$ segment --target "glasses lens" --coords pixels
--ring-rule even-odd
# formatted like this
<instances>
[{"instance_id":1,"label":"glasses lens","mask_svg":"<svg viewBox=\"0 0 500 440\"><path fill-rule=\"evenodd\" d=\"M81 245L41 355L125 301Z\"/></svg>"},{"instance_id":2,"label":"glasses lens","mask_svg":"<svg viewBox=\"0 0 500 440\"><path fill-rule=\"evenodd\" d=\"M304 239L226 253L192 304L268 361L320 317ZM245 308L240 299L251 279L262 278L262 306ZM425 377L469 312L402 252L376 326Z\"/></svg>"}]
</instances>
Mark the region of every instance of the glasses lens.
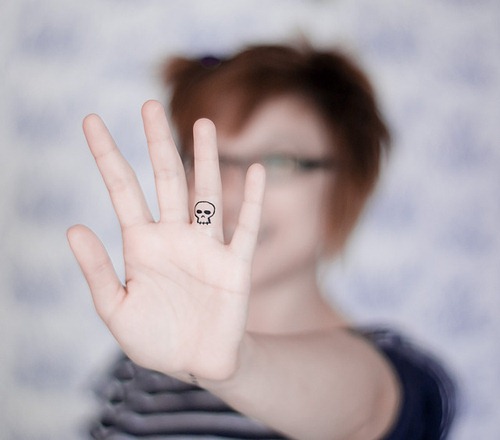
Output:
<instances>
[{"instance_id":1,"label":"glasses lens","mask_svg":"<svg viewBox=\"0 0 500 440\"><path fill-rule=\"evenodd\" d=\"M289 176L296 170L297 166L297 162L293 157L281 154L271 154L273 155L264 156L260 161L266 170L266 173L269 178L276 179Z\"/></svg>"}]
</instances>

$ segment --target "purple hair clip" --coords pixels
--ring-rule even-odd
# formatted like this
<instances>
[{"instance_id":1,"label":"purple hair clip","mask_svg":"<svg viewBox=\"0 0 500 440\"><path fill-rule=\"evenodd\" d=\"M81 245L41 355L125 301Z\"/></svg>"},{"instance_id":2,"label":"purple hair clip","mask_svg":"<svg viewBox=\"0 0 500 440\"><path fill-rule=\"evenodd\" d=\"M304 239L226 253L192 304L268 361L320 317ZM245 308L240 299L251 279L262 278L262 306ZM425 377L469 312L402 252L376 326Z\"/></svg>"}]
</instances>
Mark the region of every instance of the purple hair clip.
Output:
<instances>
[{"instance_id":1,"label":"purple hair clip","mask_svg":"<svg viewBox=\"0 0 500 440\"><path fill-rule=\"evenodd\" d=\"M199 60L200 64L205 68L210 69L214 69L218 67L222 64L222 59L213 55L208 55L201 57Z\"/></svg>"}]
</instances>

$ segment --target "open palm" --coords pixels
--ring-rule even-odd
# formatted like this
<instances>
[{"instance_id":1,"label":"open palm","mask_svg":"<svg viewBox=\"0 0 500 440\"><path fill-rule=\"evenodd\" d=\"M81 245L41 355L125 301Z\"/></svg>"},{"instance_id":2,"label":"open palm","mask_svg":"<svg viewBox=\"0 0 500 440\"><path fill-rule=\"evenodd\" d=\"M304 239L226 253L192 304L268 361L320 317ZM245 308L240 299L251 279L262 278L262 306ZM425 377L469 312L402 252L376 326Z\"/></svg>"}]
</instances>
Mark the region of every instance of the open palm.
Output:
<instances>
[{"instance_id":1,"label":"open palm","mask_svg":"<svg viewBox=\"0 0 500 440\"><path fill-rule=\"evenodd\" d=\"M126 280L124 284L118 279L105 249L95 234L83 225L73 226L68 232L69 242L89 285L97 311L128 356L143 366L183 377L189 372L208 379L221 379L230 374L237 360L239 344L244 333L250 281L251 262L258 231L264 184L264 172L260 165L249 168L238 226L229 245L224 243L222 228L222 201L215 128L209 120L198 120L194 127L195 181L194 200L210 202L215 208L215 214L207 221L199 222L190 212L188 192L183 165L171 136L163 108L157 101L149 101L142 107L144 126L155 177L161 219L154 221L133 171L120 153L104 124L98 116L91 115L84 119L84 132L108 190L122 230Z\"/></svg>"}]
</instances>

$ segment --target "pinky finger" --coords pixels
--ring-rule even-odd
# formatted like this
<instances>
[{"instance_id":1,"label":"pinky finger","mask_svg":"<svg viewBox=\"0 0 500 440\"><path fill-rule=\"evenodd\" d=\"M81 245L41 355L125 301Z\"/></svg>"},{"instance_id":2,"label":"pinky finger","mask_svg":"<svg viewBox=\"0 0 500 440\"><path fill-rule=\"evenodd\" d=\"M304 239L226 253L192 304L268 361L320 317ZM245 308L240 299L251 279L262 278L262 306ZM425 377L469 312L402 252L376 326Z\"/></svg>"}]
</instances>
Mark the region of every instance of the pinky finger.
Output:
<instances>
[{"instance_id":1,"label":"pinky finger","mask_svg":"<svg viewBox=\"0 0 500 440\"><path fill-rule=\"evenodd\" d=\"M259 231L262 207L265 185L265 171L262 165L258 164L253 164L248 170L245 184L244 197L239 216L238 224L234 234L230 245L234 252L247 261L251 261L257 240Z\"/></svg>"},{"instance_id":2,"label":"pinky finger","mask_svg":"<svg viewBox=\"0 0 500 440\"><path fill-rule=\"evenodd\" d=\"M96 235L88 228L82 225L78 225L70 228L67 233L67 237L71 248L77 260L90 289L96 310L100 317L107 323L116 308L122 300L125 295L125 290L118 277L114 269L110 259L103 245Z\"/></svg>"}]
</instances>

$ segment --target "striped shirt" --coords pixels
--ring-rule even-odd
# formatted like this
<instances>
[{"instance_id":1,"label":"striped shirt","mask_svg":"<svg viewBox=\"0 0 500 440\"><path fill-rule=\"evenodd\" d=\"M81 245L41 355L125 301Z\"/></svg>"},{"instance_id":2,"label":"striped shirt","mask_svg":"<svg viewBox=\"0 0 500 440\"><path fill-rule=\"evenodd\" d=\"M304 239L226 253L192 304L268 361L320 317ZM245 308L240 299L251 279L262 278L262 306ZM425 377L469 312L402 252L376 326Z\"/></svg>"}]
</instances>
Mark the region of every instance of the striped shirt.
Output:
<instances>
[{"instance_id":1,"label":"striped shirt","mask_svg":"<svg viewBox=\"0 0 500 440\"><path fill-rule=\"evenodd\" d=\"M286 439L262 424L233 410L217 397L205 390L170 377L138 366L124 356L121 356L100 385L98 394L104 403L98 418L90 430L91 438L101 440L130 440L135 439L156 440L165 439L174 440L257 439L261 440ZM437 362L411 345L396 333L385 330L356 330L357 333L371 341L391 363L400 380L403 397L398 419L386 440L440 440L445 439L454 414L454 387L447 375Z\"/></svg>"}]
</instances>

